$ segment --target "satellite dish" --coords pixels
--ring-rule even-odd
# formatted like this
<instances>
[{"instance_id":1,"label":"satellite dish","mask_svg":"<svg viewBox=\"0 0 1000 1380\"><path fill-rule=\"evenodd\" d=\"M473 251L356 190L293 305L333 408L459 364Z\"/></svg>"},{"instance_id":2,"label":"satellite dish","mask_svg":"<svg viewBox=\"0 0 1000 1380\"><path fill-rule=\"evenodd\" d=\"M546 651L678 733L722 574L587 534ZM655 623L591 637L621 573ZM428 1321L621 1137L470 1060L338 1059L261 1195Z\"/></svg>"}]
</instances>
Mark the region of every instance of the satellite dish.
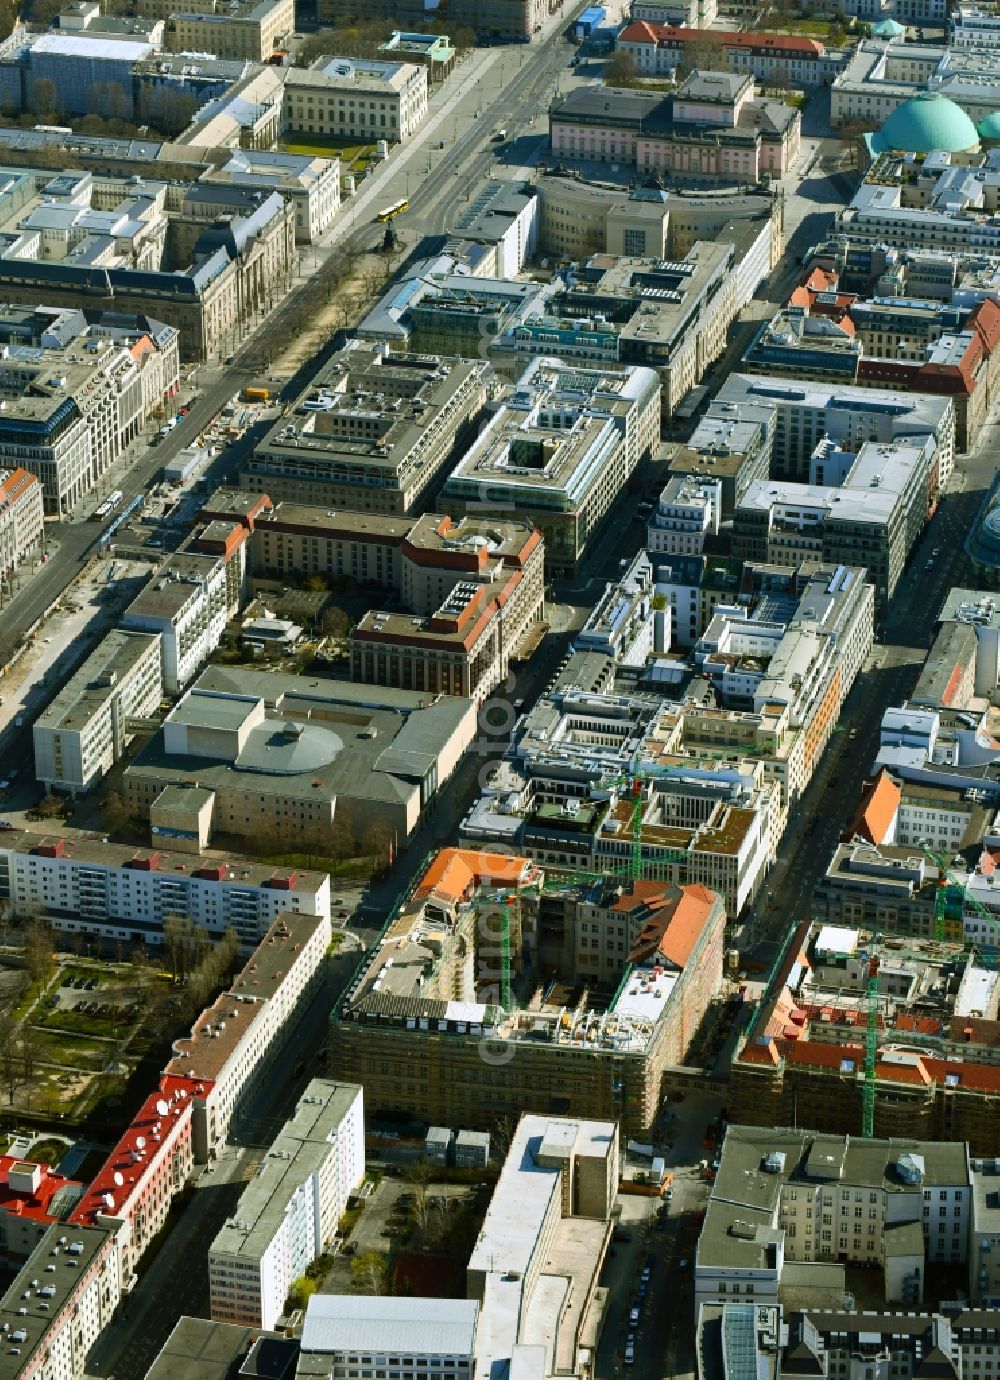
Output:
<instances>
[{"instance_id":1,"label":"satellite dish","mask_svg":"<svg viewBox=\"0 0 1000 1380\"><path fill-rule=\"evenodd\" d=\"M124 1177L120 1171L115 1171L113 1175L113 1180L116 1186L120 1187L124 1185Z\"/></svg>"},{"instance_id":2,"label":"satellite dish","mask_svg":"<svg viewBox=\"0 0 1000 1380\"><path fill-rule=\"evenodd\" d=\"M103 1196L103 1201L106 1207L110 1210L114 1209L115 1204L113 1195L109 1193L105 1193Z\"/></svg>"},{"instance_id":3,"label":"satellite dish","mask_svg":"<svg viewBox=\"0 0 1000 1380\"><path fill-rule=\"evenodd\" d=\"M156 1110L158 1115L162 1117L168 1115L169 1111L169 1105L166 1100L161 1098L156 1102Z\"/></svg>"},{"instance_id":4,"label":"satellite dish","mask_svg":"<svg viewBox=\"0 0 1000 1380\"><path fill-rule=\"evenodd\" d=\"M136 1147L141 1150L145 1147L146 1142L144 1137L140 1135L136 1139Z\"/></svg>"}]
</instances>

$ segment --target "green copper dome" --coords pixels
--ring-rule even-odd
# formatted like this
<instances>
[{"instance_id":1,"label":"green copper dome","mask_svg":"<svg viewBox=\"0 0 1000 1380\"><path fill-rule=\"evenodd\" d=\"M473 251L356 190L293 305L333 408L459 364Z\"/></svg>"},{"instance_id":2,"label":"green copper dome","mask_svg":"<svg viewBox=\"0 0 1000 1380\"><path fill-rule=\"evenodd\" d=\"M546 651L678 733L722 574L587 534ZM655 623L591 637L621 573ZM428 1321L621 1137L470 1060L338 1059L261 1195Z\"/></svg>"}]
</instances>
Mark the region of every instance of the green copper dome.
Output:
<instances>
[{"instance_id":1,"label":"green copper dome","mask_svg":"<svg viewBox=\"0 0 1000 1380\"><path fill-rule=\"evenodd\" d=\"M978 132L982 140L990 142L1000 142L1000 111L994 111L983 118L978 125Z\"/></svg>"},{"instance_id":2,"label":"green copper dome","mask_svg":"<svg viewBox=\"0 0 1000 1380\"><path fill-rule=\"evenodd\" d=\"M874 36L882 38L896 38L905 35L905 27L889 17L888 18L877 23L873 27L872 32Z\"/></svg>"},{"instance_id":3,"label":"green copper dome","mask_svg":"<svg viewBox=\"0 0 1000 1380\"><path fill-rule=\"evenodd\" d=\"M953 153L960 153L978 148L979 140L975 126L967 114L955 103L939 92L924 92L900 105L886 120L877 138L878 145L883 149L907 153L928 153L938 150Z\"/></svg>"}]
</instances>

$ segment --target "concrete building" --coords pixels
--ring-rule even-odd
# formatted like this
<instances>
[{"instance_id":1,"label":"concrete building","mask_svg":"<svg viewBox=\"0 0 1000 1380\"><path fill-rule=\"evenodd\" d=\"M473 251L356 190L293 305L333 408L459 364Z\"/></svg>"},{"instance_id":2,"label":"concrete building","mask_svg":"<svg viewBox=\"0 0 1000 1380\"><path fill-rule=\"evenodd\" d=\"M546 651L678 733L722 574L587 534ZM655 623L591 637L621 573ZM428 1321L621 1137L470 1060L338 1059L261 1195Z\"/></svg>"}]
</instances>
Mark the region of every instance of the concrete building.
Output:
<instances>
[{"instance_id":1,"label":"concrete building","mask_svg":"<svg viewBox=\"0 0 1000 1380\"><path fill-rule=\"evenodd\" d=\"M38 477L21 466L10 470L0 470L0 581L8 580L21 565L40 556L44 536L44 516L43 485Z\"/></svg>"},{"instance_id":2,"label":"concrete building","mask_svg":"<svg viewBox=\"0 0 1000 1380\"><path fill-rule=\"evenodd\" d=\"M856 454L846 456L850 468L841 484L791 483L774 480L754 481L735 512L732 549L738 558L781 564L808 548L818 559L836 562L854 561L864 566L883 608L893 597L911 552L926 524L929 508L929 478L933 471L933 438L927 437L922 444L864 442ZM824 461L832 457L832 447L818 457Z\"/></svg>"},{"instance_id":3,"label":"concrete building","mask_svg":"<svg viewBox=\"0 0 1000 1380\"><path fill-rule=\"evenodd\" d=\"M535 1373L578 1370L584 1352L599 1332L602 1303L594 1289L611 1239L611 1216L617 1182L620 1147L618 1126L613 1122L528 1114L521 1117L467 1268L467 1296L479 1302L480 1315L475 1352L476 1373L490 1374L504 1361L515 1371L519 1355L537 1347ZM548 1301L554 1287L565 1303L554 1320Z\"/></svg>"},{"instance_id":4,"label":"concrete building","mask_svg":"<svg viewBox=\"0 0 1000 1380\"><path fill-rule=\"evenodd\" d=\"M649 1127L657 1114L663 1068L682 1059L721 980L725 911L720 898L703 886L642 882L606 901L621 914L612 929L627 922L638 937L627 954L625 932L616 938L617 982L605 985L612 998L606 1010L580 1009L565 1027L560 997L525 1010L504 1008L505 997L487 939L499 922L497 912L511 894L520 898L510 942L514 977L544 971L539 946L540 920L534 899L545 875L525 859L478 849L441 852L398 912L386 935L332 1014L330 1061L343 1077L363 1079L372 1105L408 1111L441 1124L485 1126L515 1107L551 1111L554 1097L572 1116L616 1114L631 1135ZM566 980L598 982L598 975L582 966ZM576 934L578 913L571 908L561 923ZM493 1071L488 1083L481 1076L484 1049Z\"/></svg>"},{"instance_id":5,"label":"concrete building","mask_svg":"<svg viewBox=\"0 0 1000 1380\"><path fill-rule=\"evenodd\" d=\"M0 1300L0 1322L6 1341L0 1361L1 1380L79 1380L86 1372L88 1355L104 1328L111 1322L122 1296L116 1257L117 1250L115 1234L107 1229L77 1226L68 1233L64 1223L51 1226L28 1261L17 1274ZM33 1280L46 1281L37 1290Z\"/></svg>"},{"instance_id":6,"label":"concrete building","mask_svg":"<svg viewBox=\"0 0 1000 1380\"><path fill-rule=\"evenodd\" d=\"M360 339L382 342L391 349L418 354L454 352L464 358L487 358L493 340L543 308L553 289L547 284L466 273L450 254L422 261L393 286L361 322L355 331Z\"/></svg>"},{"instance_id":7,"label":"concrete building","mask_svg":"<svg viewBox=\"0 0 1000 1380\"><path fill-rule=\"evenodd\" d=\"M969 1226L969 1280L973 1304L979 1308L995 1310L1000 1302L1000 1193L1000 1166L995 1158L991 1160L972 1160L972 1173L971 1218Z\"/></svg>"},{"instance_id":8,"label":"concrete building","mask_svg":"<svg viewBox=\"0 0 1000 1380\"><path fill-rule=\"evenodd\" d=\"M289 68L285 80L282 116L285 129L296 134L330 136L363 142L384 139L391 143L404 142L414 134L427 116L428 74L426 66L403 62L390 62L355 58L321 57L308 69Z\"/></svg>"},{"instance_id":9,"label":"concrete building","mask_svg":"<svg viewBox=\"0 0 1000 1380\"><path fill-rule=\"evenodd\" d=\"M287 416L277 423L241 466L240 485L267 494L273 499L385 514L406 514L427 500L445 472L471 441L487 398L487 365L481 362L426 355L396 354L376 345L355 341L336 354Z\"/></svg>"},{"instance_id":10,"label":"concrete building","mask_svg":"<svg viewBox=\"0 0 1000 1380\"><path fill-rule=\"evenodd\" d=\"M278 1380L289 1380L294 1373L299 1351L298 1341L276 1333L181 1315L143 1380L225 1380L242 1366L245 1375L274 1377Z\"/></svg>"},{"instance_id":11,"label":"concrete building","mask_svg":"<svg viewBox=\"0 0 1000 1380\"><path fill-rule=\"evenodd\" d=\"M495 341L489 353L498 371L515 380L529 357L557 355L567 368L578 362L585 368L605 363L640 365L656 370L660 379L662 417L669 418L691 388L698 383L711 363L724 352L730 324L738 313L735 272L736 250L732 244L697 242L681 261L594 254L563 289L557 290L547 302L545 312L519 321Z\"/></svg>"},{"instance_id":12,"label":"concrete building","mask_svg":"<svg viewBox=\"0 0 1000 1380\"><path fill-rule=\"evenodd\" d=\"M874 37L857 45L831 87L831 122L835 128L866 121L868 129L880 126L901 106L928 92L934 92L963 111L976 126L995 110L1000 74L993 39L978 40L986 32L971 22L958 19L953 23L953 37L949 43L912 44L900 39L887 42ZM935 141L938 147L948 147L942 138Z\"/></svg>"},{"instance_id":13,"label":"concrete building","mask_svg":"<svg viewBox=\"0 0 1000 1380\"><path fill-rule=\"evenodd\" d=\"M645 20L661 25L708 29L712 27L718 12L717 0L632 0L629 11L629 18L634 21Z\"/></svg>"},{"instance_id":14,"label":"concrete building","mask_svg":"<svg viewBox=\"0 0 1000 1380\"><path fill-rule=\"evenodd\" d=\"M515 512L535 523L544 535L546 564L550 570L574 570L624 489L635 468L651 452L660 432L660 383L654 371L641 366L590 367L538 356L527 367L514 390L506 397L444 484L440 503L456 513L485 512L498 517Z\"/></svg>"},{"instance_id":15,"label":"concrete building","mask_svg":"<svg viewBox=\"0 0 1000 1380\"><path fill-rule=\"evenodd\" d=\"M376 1380L379 1369L402 1375L415 1367L428 1380L472 1380L479 1305L473 1299L396 1298L327 1294L314 1295L308 1302L296 1375L299 1380Z\"/></svg>"},{"instance_id":16,"label":"concrete building","mask_svg":"<svg viewBox=\"0 0 1000 1380\"><path fill-rule=\"evenodd\" d=\"M226 562L212 555L193 552L173 554L154 574L147 585L124 611L121 622L124 629L157 634L161 654L163 688L175 696L189 683L220 642L227 622L236 610L227 581Z\"/></svg>"},{"instance_id":17,"label":"concrete building","mask_svg":"<svg viewBox=\"0 0 1000 1380\"><path fill-rule=\"evenodd\" d=\"M185 821L187 832L195 832L207 804L207 831L260 840L267 837L326 845L334 826L371 845L374 836L385 852L402 843L430 809L476 733L476 703L453 694L429 699L424 691L305 681L295 675L211 666L171 712L162 729L126 770L122 789L132 809L150 818L165 788L197 785ZM174 794L174 829L181 829L183 797Z\"/></svg>"},{"instance_id":18,"label":"concrete building","mask_svg":"<svg viewBox=\"0 0 1000 1380\"><path fill-rule=\"evenodd\" d=\"M135 1286L137 1266L150 1243L164 1227L173 1200L186 1181L192 1169L192 1109L200 1087L196 1081L167 1075L160 1079L156 1089L144 1101L71 1214L70 1221L75 1227L104 1228L116 1234L118 1283L123 1294Z\"/></svg>"},{"instance_id":19,"label":"concrete building","mask_svg":"<svg viewBox=\"0 0 1000 1380\"><path fill-rule=\"evenodd\" d=\"M830 50L814 39L778 34L712 30L712 40L724 52L731 72L751 75L765 85L787 84L798 88L830 84L843 65L844 54ZM632 57L640 77L666 76L685 62L686 49L705 44L704 34L700 29L676 28L639 19L624 26L617 35L616 48Z\"/></svg>"},{"instance_id":20,"label":"concrete building","mask_svg":"<svg viewBox=\"0 0 1000 1380\"><path fill-rule=\"evenodd\" d=\"M427 68L429 82L433 84L442 81L450 75L456 62L456 52L448 35L396 30L379 47L379 52L384 54L387 59L415 63Z\"/></svg>"},{"instance_id":21,"label":"concrete building","mask_svg":"<svg viewBox=\"0 0 1000 1380\"><path fill-rule=\"evenodd\" d=\"M271 1329L281 1315L291 1286L332 1239L352 1193L364 1176L365 1160L362 1088L313 1078L305 1090L294 1112L265 1153L262 1168L243 1192L233 1214L215 1237L208 1254L210 1308L213 1319Z\"/></svg>"},{"instance_id":22,"label":"concrete building","mask_svg":"<svg viewBox=\"0 0 1000 1380\"><path fill-rule=\"evenodd\" d=\"M528 184L489 178L469 205L457 215L452 225L446 249L451 252L459 251L468 256L481 256L479 272L492 274L499 279L515 279L537 248L537 223L539 203L537 192Z\"/></svg>"},{"instance_id":23,"label":"concrete building","mask_svg":"<svg viewBox=\"0 0 1000 1380\"><path fill-rule=\"evenodd\" d=\"M797 111L780 101L756 97L752 75L699 70L689 75L673 95L596 86L578 87L556 101L549 109L550 143L561 161L612 162L634 166L642 174L677 180L682 186L751 186L768 177L782 178L797 160L800 143L800 118Z\"/></svg>"},{"instance_id":24,"label":"concrete building","mask_svg":"<svg viewBox=\"0 0 1000 1380\"><path fill-rule=\"evenodd\" d=\"M165 1076L190 1079L200 1086L192 1095L192 1150L195 1163L207 1163L225 1145L232 1122L260 1093L262 1085L273 1073L273 1064L324 983L331 935L329 916L286 910L279 914L230 988L201 1014L189 1035L174 1042L174 1055L165 1068Z\"/></svg>"},{"instance_id":25,"label":"concrete building","mask_svg":"<svg viewBox=\"0 0 1000 1380\"><path fill-rule=\"evenodd\" d=\"M315 244L332 225L340 206L341 167L339 158L323 158L274 152L235 149L230 159L220 167L210 168L203 176L204 181L264 190L275 188L292 203L295 215L295 243Z\"/></svg>"},{"instance_id":26,"label":"concrete building","mask_svg":"<svg viewBox=\"0 0 1000 1380\"><path fill-rule=\"evenodd\" d=\"M148 719L158 710L163 694L159 638L155 635L113 629L33 723L32 731L36 779L49 791L55 789L75 795L92 789L122 756L135 731L133 721Z\"/></svg>"},{"instance_id":27,"label":"concrete building","mask_svg":"<svg viewBox=\"0 0 1000 1380\"><path fill-rule=\"evenodd\" d=\"M740 503L753 483L769 477L777 419L776 409L765 401L742 400L735 402L712 401L687 441L676 446L669 461L669 474L699 484L718 484L721 498L719 522L731 522ZM659 530L660 504L649 522L651 529Z\"/></svg>"},{"instance_id":28,"label":"concrete building","mask_svg":"<svg viewBox=\"0 0 1000 1380\"><path fill-rule=\"evenodd\" d=\"M538 252L562 260L584 262L591 254L640 255L680 261L700 239L732 243L736 248L736 296L741 307L749 301L760 281L778 264L784 248L783 219L780 205L771 191L722 197L674 193L653 187L640 187L632 191L551 172L535 184L539 199Z\"/></svg>"},{"instance_id":29,"label":"concrete building","mask_svg":"<svg viewBox=\"0 0 1000 1380\"><path fill-rule=\"evenodd\" d=\"M686 554L699 555L703 552L706 536L718 536L722 505L722 481L677 474L670 479L661 494L647 525L647 549L651 552L675 555Z\"/></svg>"},{"instance_id":30,"label":"concrete building","mask_svg":"<svg viewBox=\"0 0 1000 1380\"><path fill-rule=\"evenodd\" d=\"M232 926L244 945L255 945L277 916L286 908L329 918L329 878L325 873L283 870L250 863L229 863L215 859L194 866L189 855L101 842L104 836L76 831L70 836L39 835L7 830L0 853L0 894L10 901L13 915L43 914L57 931L158 946L163 944L163 920L168 914L187 917L219 938Z\"/></svg>"},{"instance_id":31,"label":"concrete building","mask_svg":"<svg viewBox=\"0 0 1000 1380\"><path fill-rule=\"evenodd\" d=\"M669 619L656 619L653 608L653 586L651 569L646 562L632 562L619 581L607 585L603 594L598 596L582 628L573 639L573 650L611 657L619 668L643 669L649 656L654 652L665 652L669 647Z\"/></svg>"},{"instance_id":32,"label":"concrete building","mask_svg":"<svg viewBox=\"0 0 1000 1380\"><path fill-rule=\"evenodd\" d=\"M885 1301L906 1307L921 1306L926 1264L966 1262L972 1192L967 1145L908 1138L871 1140L781 1127L775 1129L734 1124L728 1128L695 1255L694 1268L695 1306L731 1301L749 1292L755 1304L776 1305L784 1272L800 1263L841 1262L859 1264L882 1268Z\"/></svg>"},{"instance_id":33,"label":"concrete building","mask_svg":"<svg viewBox=\"0 0 1000 1380\"><path fill-rule=\"evenodd\" d=\"M244 0L234 5L218 0L201 0L193 6L182 0L180 8L176 0L138 0L138 12L165 18L165 45L168 51L185 54L209 52L221 58L240 58L255 62L267 62L271 55L295 29L294 0Z\"/></svg>"},{"instance_id":34,"label":"concrete building","mask_svg":"<svg viewBox=\"0 0 1000 1380\"><path fill-rule=\"evenodd\" d=\"M417 617L404 613L368 612L350 631L351 674L355 681L464 696L480 702L508 676L508 667L528 642L539 635L544 605L544 542L532 524L496 523L466 518L455 524L449 518L422 518L402 546L403 600Z\"/></svg>"},{"instance_id":35,"label":"concrete building","mask_svg":"<svg viewBox=\"0 0 1000 1380\"><path fill-rule=\"evenodd\" d=\"M771 460L773 478L820 483L814 463L818 444L827 438L845 455L869 441L884 445L893 442L921 442L930 435L934 439L937 468L935 489L945 483L955 464L955 417L953 400L891 389L853 387L812 382L795 383L779 378L732 373L717 395L716 404L734 404L740 409L747 401L776 409Z\"/></svg>"},{"instance_id":36,"label":"concrete building","mask_svg":"<svg viewBox=\"0 0 1000 1380\"><path fill-rule=\"evenodd\" d=\"M18 1268L23 1260L31 1255L54 1222L64 1222L84 1191L84 1184L66 1177L47 1165L10 1155L0 1156L0 1254L8 1267Z\"/></svg>"},{"instance_id":37,"label":"concrete building","mask_svg":"<svg viewBox=\"0 0 1000 1380\"><path fill-rule=\"evenodd\" d=\"M918 300L901 296L890 298L838 292L838 276L817 266L793 293L788 305L762 326L743 358L744 367L753 372L880 387L891 386L915 392L951 396L955 403L957 447L962 451L971 450L1000 385L1000 308L989 298L949 302Z\"/></svg>"}]
</instances>

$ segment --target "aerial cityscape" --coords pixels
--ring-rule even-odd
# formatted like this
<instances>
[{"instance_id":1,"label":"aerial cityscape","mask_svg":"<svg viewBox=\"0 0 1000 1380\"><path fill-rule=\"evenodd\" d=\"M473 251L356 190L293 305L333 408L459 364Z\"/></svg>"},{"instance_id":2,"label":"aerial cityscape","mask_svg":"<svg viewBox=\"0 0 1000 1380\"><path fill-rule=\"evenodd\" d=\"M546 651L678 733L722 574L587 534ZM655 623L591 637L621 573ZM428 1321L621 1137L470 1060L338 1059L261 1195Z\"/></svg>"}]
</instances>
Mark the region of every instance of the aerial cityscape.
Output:
<instances>
[{"instance_id":1,"label":"aerial cityscape","mask_svg":"<svg viewBox=\"0 0 1000 1380\"><path fill-rule=\"evenodd\" d=\"M977 0L0 0L0 1380L1000 1380L1000 5Z\"/></svg>"}]
</instances>

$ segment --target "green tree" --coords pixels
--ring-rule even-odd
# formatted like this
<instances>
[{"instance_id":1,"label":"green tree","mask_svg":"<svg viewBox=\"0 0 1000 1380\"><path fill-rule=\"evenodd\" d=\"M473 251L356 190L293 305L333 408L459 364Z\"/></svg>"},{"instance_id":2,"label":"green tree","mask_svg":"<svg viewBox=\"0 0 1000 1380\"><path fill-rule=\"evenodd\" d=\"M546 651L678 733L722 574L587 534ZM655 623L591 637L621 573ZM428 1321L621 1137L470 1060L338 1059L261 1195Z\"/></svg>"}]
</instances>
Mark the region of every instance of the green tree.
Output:
<instances>
[{"instance_id":1,"label":"green tree","mask_svg":"<svg viewBox=\"0 0 1000 1380\"><path fill-rule=\"evenodd\" d=\"M317 1292L317 1285L316 1281L306 1276L302 1276L293 1281L290 1287L285 1305L285 1313L298 1309L304 1309L310 1298Z\"/></svg>"},{"instance_id":2,"label":"green tree","mask_svg":"<svg viewBox=\"0 0 1000 1380\"><path fill-rule=\"evenodd\" d=\"M372 1295L380 1295L384 1292L388 1268L388 1258L378 1251L369 1251L356 1256L351 1262L351 1277L357 1292Z\"/></svg>"},{"instance_id":3,"label":"green tree","mask_svg":"<svg viewBox=\"0 0 1000 1380\"><path fill-rule=\"evenodd\" d=\"M50 926L44 920L36 918L29 921L25 929L24 950L25 968L31 982L40 986L47 982L52 973L54 964L53 938Z\"/></svg>"}]
</instances>

